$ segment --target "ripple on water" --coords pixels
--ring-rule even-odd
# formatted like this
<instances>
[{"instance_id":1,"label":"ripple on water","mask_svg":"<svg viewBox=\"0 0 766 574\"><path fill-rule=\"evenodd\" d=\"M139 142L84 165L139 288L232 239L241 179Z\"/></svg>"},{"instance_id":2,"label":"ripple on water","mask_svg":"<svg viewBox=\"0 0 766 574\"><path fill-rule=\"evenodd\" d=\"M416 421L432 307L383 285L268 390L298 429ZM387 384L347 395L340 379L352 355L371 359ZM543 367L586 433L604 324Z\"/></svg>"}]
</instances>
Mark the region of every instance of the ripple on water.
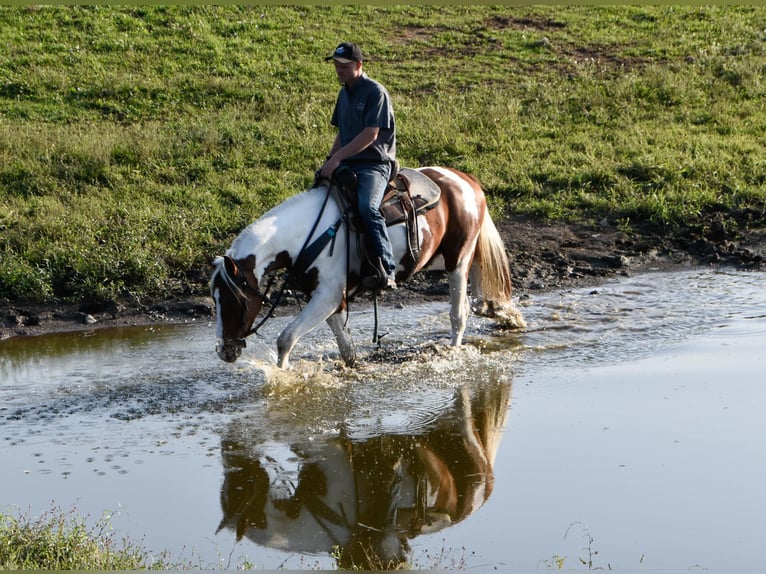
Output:
<instances>
[{"instance_id":1,"label":"ripple on water","mask_svg":"<svg viewBox=\"0 0 766 574\"><path fill-rule=\"evenodd\" d=\"M523 355L525 370L543 365L579 367L635 359L680 342L694 334L737 319L759 322L766 314L766 309L753 302L760 301L762 273L725 274L705 270L671 274L659 273L612 281L599 287L538 295L525 302L524 309L530 327L525 334L496 332L488 320L471 316L466 346L457 350L447 346L449 330L448 306L443 302L418 306L405 314L393 309L383 310L380 323L389 334L380 346L370 344L371 316L367 311L353 314L350 320L361 360L355 369L347 369L340 363L329 329L321 326L300 342L290 372L274 368L273 343L286 318L267 323L263 341L255 338L238 364L224 365L214 355L214 335L210 326L115 330L84 337L76 335L35 338L33 346L21 340L3 343L0 427L6 440L20 441L20 431L73 419L81 424L106 418L123 421L172 416L201 417L245 410L265 399L287 403L303 395L306 412L312 413L311 400L324 393L377 406L367 420L379 419L384 425L407 424L396 412L408 410L415 421L428 419L418 411L439 407L455 386L489 377L510 380L519 366L513 360Z\"/></svg>"},{"instance_id":2,"label":"ripple on water","mask_svg":"<svg viewBox=\"0 0 766 574\"><path fill-rule=\"evenodd\" d=\"M578 289L538 296L524 308L531 327L524 339L533 365L537 357L548 365L564 366L574 364L580 367L598 364L608 364L645 357L657 350L676 345L689 338L742 315L759 315L758 306L763 304L760 294L763 274L712 272L708 270L694 270L680 273L655 273L611 281L597 288Z\"/></svg>"}]
</instances>

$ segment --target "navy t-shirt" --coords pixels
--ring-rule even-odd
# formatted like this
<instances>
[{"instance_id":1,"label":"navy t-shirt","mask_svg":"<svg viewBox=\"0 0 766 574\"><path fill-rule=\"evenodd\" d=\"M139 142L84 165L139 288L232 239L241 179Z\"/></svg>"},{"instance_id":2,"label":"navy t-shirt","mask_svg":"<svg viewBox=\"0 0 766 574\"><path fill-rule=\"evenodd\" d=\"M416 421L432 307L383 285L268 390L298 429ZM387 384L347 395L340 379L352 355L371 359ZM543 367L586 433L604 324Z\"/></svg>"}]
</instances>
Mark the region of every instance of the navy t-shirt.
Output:
<instances>
[{"instance_id":1,"label":"navy t-shirt","mask_svg":"<svg viewBox=\"0 0 766 574\"><path fill-rule=\"evenodd\" d=\"M366 127L379 127L379 132L376 141L358 154L345 161L371 160L376 161L394 161L396 157L396 140L394 115L390 96L384 86L363 73L351 88L344 86L339 92L330 124L338 128L342 147L346 145Z\"/></svg>"}]
</instances>

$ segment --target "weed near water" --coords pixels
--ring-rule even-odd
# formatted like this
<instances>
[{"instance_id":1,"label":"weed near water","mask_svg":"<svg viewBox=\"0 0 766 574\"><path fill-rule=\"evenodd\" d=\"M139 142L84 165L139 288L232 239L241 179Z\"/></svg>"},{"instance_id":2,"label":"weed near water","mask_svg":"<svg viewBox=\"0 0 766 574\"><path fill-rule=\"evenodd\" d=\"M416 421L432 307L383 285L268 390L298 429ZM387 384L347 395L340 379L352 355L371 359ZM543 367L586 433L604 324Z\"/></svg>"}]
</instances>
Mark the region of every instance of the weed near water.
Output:
<instances>
[{"instance_id":1,"label":"weed near water","mask_svg":"<svg viewBox=\"0 0 766 574\"><path fill-rule=\"evenodd\" d=\"M333 69L322 60L341 39L357 40L370 57L365 70L390 88L396 111L402 165L444 164L473 173L482 181L494 213L524 213L545 219L690 225L714 211L756 224L766 219L764 74L766 66L765 8L758 6L464 6L25 6L0 8L0 137L0 299L8 301L111 300L121 297L170 296L204 291L210 259L224 251L238 231L273 205L308 187L334 136L328 120L338 88Z\"/></svg>"},{"instance_id":2,"label":"weed near water","mask_svg":"<svg viewBox=\"0 0 766 574\"><path fill-rule=\"evenodd\" d=\"M116 542L106 517L89 527L84 519L73 512L66 512L59 509L53 509L36 518L0 513L0 570L112 570L163 569L168 567L164 557L152 557L145 549L126 541Z\"/></svg>"},{"instance_id":3,"label":"weed near water","mask_svg":"<svg viewBox=\"0 0 766 574\"><path fill-rule=\"evenodd\" d=\"M79 514L76 509L64 510L55 506L36 517L10 512L0 512L0 570L171 570L175 571L194 570L221 570L225 569L256 570L258 566L243 555L233 564L231 556L222 556L214 565L191 561L170 560L168 551L154 553L126 538L118 539L116 531L111 528L109 512L94 523ZM412 564L403 563L394 565L380 559L371 558L365 565L370 569L421 569L462 570L466 569L465 548L459 554L454 550L443 547L437 554L420 557ZM302 570L322 569L322 561L306 556L291 554L278 569L293 567ZM350 563L337 549L331 555L337 563L337 569L359 569L361 563Z\"/></svg>"}]
</instances>

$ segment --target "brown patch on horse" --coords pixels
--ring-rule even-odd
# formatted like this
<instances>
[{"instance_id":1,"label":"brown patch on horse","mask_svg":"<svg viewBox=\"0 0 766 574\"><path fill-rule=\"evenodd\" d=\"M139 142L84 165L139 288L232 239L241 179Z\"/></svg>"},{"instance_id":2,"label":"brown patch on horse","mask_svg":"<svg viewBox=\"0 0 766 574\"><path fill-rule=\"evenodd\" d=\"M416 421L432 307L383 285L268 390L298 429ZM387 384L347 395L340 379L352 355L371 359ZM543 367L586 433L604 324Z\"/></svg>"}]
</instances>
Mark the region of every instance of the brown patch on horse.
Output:
<instances>
[{"instance_id":1,"label":"brown patch on horse","mask_svg":"<svg viewBox=\"0 0 766 574\"><path fill-rule=\"evenodd\" d=\"M211 286L211 290L217 289L219 318L221 322L221 337L224 343L216 350L222 359L230 363L237 359L244 344L242 340L250 328L262 305L262 301L258 288L258 282L254 277L255 255L236 260L229 256L224 256L222 265Z\"/></svg>"},{"instance_id":2,"label":"brown patch on horse","mask_svg":"<svg viewBox=\"0 0 766 574\"><path fill-rule=\"evenodd\" d=\"M290 274L289 278L289 282L294 288L298 289L309 296L316 288L319 282L319 275L317 267L313 267L304 274L296 275ZM264 270L264 275L277 270L284 269L292 269L294 261L287 251L282 251L268 264Z\"/></svg>"},{"instance_id":3,"label":"brown patch on horse","mask_svg":"<svg viewBox=\"0 0 766 574\"><path fill-rule=\"evenodd\" d=\"M307 272L298 277L294 277L290 280L306 295L310 295L317 287L319 282L319 272L317 268L313 267Z\"/></svg>"},{"instance_id":4,"label":"brown patch on horse","mask_svg":"<svg viewBox=\"0 0 766 574\"><path fill-rule=\"evenodd\" d=\"M250 330L263 304L263 299L260 292L259 283L254 274L256 258L252 254L242 260L242 272L250 289L246 294L248 302L244 310L243 319L240 336L245 336L245 333Z\"/></svg>"},{"instance_id":5,"label":"brown patch on horse","mask_svg":"<svg viewBox=\"0 0 766 574\"><path fill-rule=\"evenodd\" d=\"M338 306L334 312L334 314L341 313L348 310L348 301L347 296L344 292L344 294Z\"/></svg>"},{"instance_id":6,"label":"brown patch on horse","mask_svg":"<svg viewBox=\"0 0 766 574\"><path fill-rule=\"evenodd\" d=\"M468 251L474 249L474 239L477 237L482 224L486 206L483 192L477 180L460 172L448 168L444 168L465 182L469 184L474 193L478 213L478 217L473 217L462 208L464 203L463 192L459 184L439 171L425 168L423 172L436 182L442 191L441 205L425 215L426 220L433 230L435 237L439 237L443 234L441 241L433 255L439 254L444 257L446 271L453 271L464 258L473 255ZM457 214L465 214L464 218Z\"/></svg>"},{"instance_id":7,"label":"brown patch on horse","mask_svg":"<svg viewBox=\"0 0 766 574\"><path fill-rule=\"evenodd\" d=\"M264 271L264 275L268 273L275 270L289 268L292 264L292 259L287 251L283 251L278 253L272 262L268 264Z\"/></svg>"}]
</instances>

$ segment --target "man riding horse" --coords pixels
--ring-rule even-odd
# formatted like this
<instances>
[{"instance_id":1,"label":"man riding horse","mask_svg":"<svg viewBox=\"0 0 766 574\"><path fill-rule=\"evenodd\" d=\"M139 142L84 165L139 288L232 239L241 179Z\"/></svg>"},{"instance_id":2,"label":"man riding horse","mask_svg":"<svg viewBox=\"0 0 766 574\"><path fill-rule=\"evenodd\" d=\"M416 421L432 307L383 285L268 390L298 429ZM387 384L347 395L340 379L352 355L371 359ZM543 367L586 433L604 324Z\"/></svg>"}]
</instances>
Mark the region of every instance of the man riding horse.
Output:
<instances>
[{"instance_id":1,"label":"man riding horse","mask_svg":"<svg viewBox=\"0 0 766 574\"><path fill-rule=\"evenodd\" d=\"M356 351L347 322L348 299L365 289L377 290L396 287L395 272L398 266L400 282L421 270L446 271L449 288L451 345L461 346L469 312L468 291L469 279L475 312L494 317L513 328L525 328L525 321L511 301L512 290L510 268L503 242L489 212L484 191L476 178L450 167L431 166L401 171L395 178L410 182L403 188L422 208L408 209L409 218L403 217L387 230L380 208L395 161L395 125L388 91L362 73L362 53L354 44L342 43L331 56L342 84L331 121L339 130L319 178L310 189L275 206L245 228L222 257L216 257L210 285L216 308L217 353L226 362L236 361L247 340L271 315L271 311L256 327L252 326L266 299L271 283L263 280L282 268L309 299L301 311L277 336L278 367L288 368L289 356L299 339L325 320L335 335L342 360L350 366L356 359ZM375 260L369 263L363 249L352 249L360 234L351 224L346 207L328 199L341 187L339 166L358 180L358 206ZM378 271L369 273L370 264Z\"/></svg>"},{"instance_id":2,"label":"man riding horse","mask_svg":"<svg viewBox=\"0 0 766 574\"><path fill-rule=\"evenodd\" d=\"M340 166L350 169L356 175L358 207L376 259L373 264L378 276L370 276L365 286L369 288L386 289L396 289L395 271L396 265L385 221L380 211L380 207L396 158L396 139L395 120L390 96L385 87L368 77L363 70L363 55L358 46L349 42L343 42L325 60L334 62L337 77L343 86L339 92L331 120L332 125L338 129L333 145L320 171L321 176L329 179Z\"/></svg>"}]
</instances>

